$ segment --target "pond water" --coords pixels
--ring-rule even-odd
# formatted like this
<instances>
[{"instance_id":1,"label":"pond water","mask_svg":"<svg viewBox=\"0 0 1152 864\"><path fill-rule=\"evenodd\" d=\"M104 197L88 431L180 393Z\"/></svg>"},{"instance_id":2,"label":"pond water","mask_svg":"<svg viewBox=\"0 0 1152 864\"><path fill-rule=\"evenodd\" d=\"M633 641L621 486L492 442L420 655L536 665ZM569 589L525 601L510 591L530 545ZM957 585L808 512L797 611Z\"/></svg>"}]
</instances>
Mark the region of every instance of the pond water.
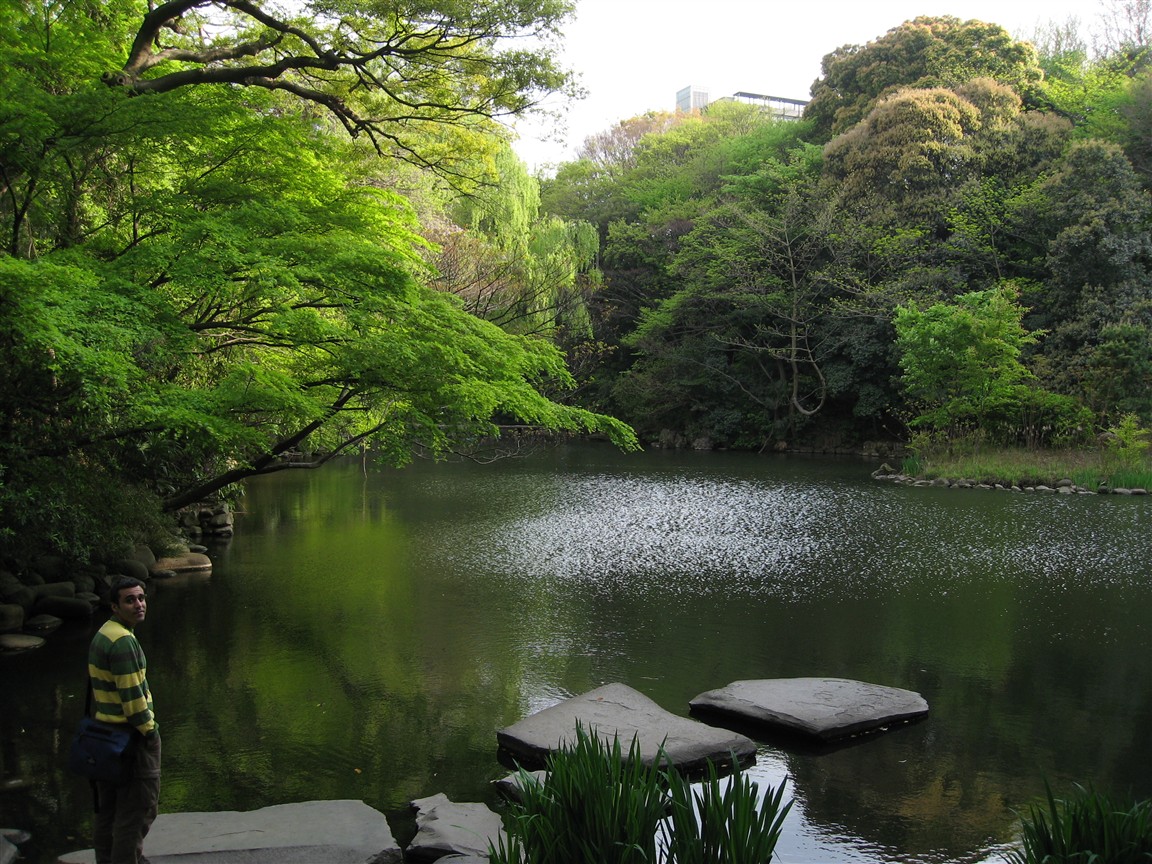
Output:
<instances>
[{"instance_id":1,"label":"pond water","mask_svg":"<svg viewBox=\"0 0 1152 864\"><path fill-rule=\"evenodd\" d=\"M358 798L386 813L401 842L414 830L406 802L442 791L455 801L498 802L489 782L508 772L497 760L495 731L564 698L619 680L685 717L692 696L741 678L840 676L919 691L932 707L925 721L824 753L765 740L751 776L762 785L784 782L796 802L777 852L782 863L995 861L1013 837L1016 813L1051 785L1059 793L1078 783L1124 796L1152 797L1152 499L907 488L871 480L872 463L719 453L619 453L607 447L581 444L490 464L417 464L401 471L379 470L351 460L316 471L287 472L250 483L231 542L213 547L213 575L153 582L142 639L166 747L161 811L238 810L309 799ZM96 622L59 630L39 652L0 658L0 823L34 832L25 852L32 863L88 844L89 792L61 768L70 733L83 709L84 651Z\"/></svg>"}]
</instances>

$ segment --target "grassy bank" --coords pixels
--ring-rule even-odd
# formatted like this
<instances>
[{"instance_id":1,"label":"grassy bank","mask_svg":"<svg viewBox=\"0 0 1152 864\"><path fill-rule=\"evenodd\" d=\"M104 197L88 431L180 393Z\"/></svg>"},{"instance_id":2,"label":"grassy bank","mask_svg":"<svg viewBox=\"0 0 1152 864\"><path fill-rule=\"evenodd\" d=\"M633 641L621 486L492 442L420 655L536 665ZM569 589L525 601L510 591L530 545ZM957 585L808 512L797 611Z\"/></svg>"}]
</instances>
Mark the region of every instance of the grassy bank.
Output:
<instances>
[{"instance_id":1,"label":"grassy bank","mask_svg":"<svg viewBox=\"0 0 1152 864\"><path fill-rule=\"evenodd\" d=\"M922 451L905 459L902 468L903 473L923 479L950 478L965 478L981 482L1008 485L1051 485L1062 479L1068 479L1088 489L1095 489L1102 485L1112 488L1138 488L1152 490L1152 462L1145 456L1137 460L1119 460L1113 451L1072 449L1064 450L986 449L971 450L959 449L947 450L942 448Z\"/></svg>"}]
</instances>

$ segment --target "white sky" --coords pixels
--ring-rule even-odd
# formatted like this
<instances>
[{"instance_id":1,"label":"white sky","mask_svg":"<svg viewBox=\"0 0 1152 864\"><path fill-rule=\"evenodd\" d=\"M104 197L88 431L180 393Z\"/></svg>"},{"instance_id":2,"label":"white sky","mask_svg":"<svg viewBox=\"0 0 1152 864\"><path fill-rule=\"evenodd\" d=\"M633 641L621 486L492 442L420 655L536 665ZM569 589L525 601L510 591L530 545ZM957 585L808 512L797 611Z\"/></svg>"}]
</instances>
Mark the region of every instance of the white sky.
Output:
<instances>
[{"instance_id":1,"label":"white sky","mask_svg":"<svg viewBox=\"0 0 1152 864\"><path fill-rule=\"evenodd\" d=\"M1085 37L1094 30L1105 0L818 0L577 0L576 18L566 28L564 64L578 73L589 96L570 107L565 128L520 122L516 151L532 171L549 163L571 160L586 137L608 129L619 121L652 110L674 110L676 92L690 84L708 91L712 99L742 91L807 100L824 55L845 44L866 44L907 20L922 15L949 15L998 23L1015 36L1030 37L1039 24L1077 19Z\"/></svg>"}]
</instances>

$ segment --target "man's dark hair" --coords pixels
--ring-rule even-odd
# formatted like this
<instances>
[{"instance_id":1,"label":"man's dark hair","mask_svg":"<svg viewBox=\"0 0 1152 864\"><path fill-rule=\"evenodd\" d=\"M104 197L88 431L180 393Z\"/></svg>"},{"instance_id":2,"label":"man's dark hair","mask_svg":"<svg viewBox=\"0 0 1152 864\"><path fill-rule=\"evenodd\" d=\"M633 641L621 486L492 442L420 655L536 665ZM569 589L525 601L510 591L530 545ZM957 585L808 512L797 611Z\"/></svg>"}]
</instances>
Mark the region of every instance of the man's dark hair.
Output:
<instances>
[{"instance_id":1,"label":"man's dark hair","mask_svg":"<svg viewBox=\"0 0 1152 864\"><path fill-rule=\"evenodd\" d=\"M109 599L110 605L118 605L121 600L121 592L125 590L138 587L144 590L145 586L144 583L135 578L127 576L117 576L113 581L110 588Z\"/></svg>"}]
</instances>

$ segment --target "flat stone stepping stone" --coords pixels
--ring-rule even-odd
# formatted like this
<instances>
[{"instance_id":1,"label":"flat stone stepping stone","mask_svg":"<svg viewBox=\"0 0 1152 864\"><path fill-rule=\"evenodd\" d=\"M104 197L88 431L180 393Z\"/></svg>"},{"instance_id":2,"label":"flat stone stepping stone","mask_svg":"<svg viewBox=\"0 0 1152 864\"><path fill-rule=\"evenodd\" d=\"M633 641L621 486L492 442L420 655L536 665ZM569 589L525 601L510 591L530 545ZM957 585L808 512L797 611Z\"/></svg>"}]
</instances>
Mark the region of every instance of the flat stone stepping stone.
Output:
<instances>
[{"instance_id":1,"label":"flat stone stepping stone","mask_svg":"<svg viewBox=\"0 0 1152 864\"><path fill-rule=\"evenodd\" d=\"M6 633L0 635L0 651L12 653L33 650L42 647L46 640L38 636L20 633Z\"/></svg>"},{"instance_id":2,"label":"flat stone stepping stone","mask_svg":"<svg viewBox=\"0 0 1152 864\"><path fill-rule=\"evenodd\" d=\"M178 555L161 558L155 561L150 570L161 571L172 571L176 573L193 573L210 571L212 567L211 559L205 554L193 552L189 552Z\"/></svg>"},{"instance_id":3,"label":"flat stone stepping stone","mask_svg":"<svg viewBox=\"0 0 1152 864\"><path fill-rule=\"evenodd\" d=\"M282 804L251 811L159 814L144 843L144 854L152 864L357 864L398 864L404 857L391 832L384 814L357 800L333 800ZM91 849L59 856L58 864L91 864L96 860Z\"/></svg>"},{"instance_id":4,"label":"flat stone stepping stone","mask_svg":"<svg viewBox=\"0 0 1152 864\"><path fill-rule=\"evenodd\" d=\"M516 772L492 782L499 793L508 800L518 802L522 799L522 786L520 774ZM547 772L542 770L528 772L530 778L539 784L543 784L547 778Z\"/></svg>"},{"instance_id":5,"label":"flat stone stepping stone","mask_svg":"<svg viewBox=\"0 0 1152 864\"><path fill-rule=\"evenodd\" d=\"M63 620L56 616L45 614L38 614L24 621L23 628L26 633L30 633L34 635L51 633L58 629L62 624Z\"/></svg>"},{"instance_id":6,"label":"flat stone stepping stone","mask_svg":"<svg viewBox=\"0 0 1152 864\"><path fill-rule=\"evenodd\" d=\"M783 678L736 681L724 687L700 694L689 702L692 712L710 713L799 733L827 741L910 720L925 714L930 710L925 700L917 692L846 679L832 678Z\"/></svg>"},{"instance_id":7,"label":"flat stone stepping stone","mask_svg":"<svg viewBox=\"0 0 1152 864\"><path fill-rule=\"evenodd\" d=\"M644 695L620 682L600 687L541 711L497 732L498 743L527 769L543 767L548 753L575 744L577 723L609 744L618 736L622 753L627 754L634 739L638 741L641 760L646 766L655 763L662 743L668 761L687 774L701 773L710 761L719 770L731 765L734 757L741 766L755 764L756 744L746 736L671 714Z\"/></svg>"},{"instance_id":8,"label":"flat stone stepping stone","mask_svg":"<svg viewBox=\"0 0 1152 864\"><path fill-rule=\"evenodd\" d=\"M406 859L416 861L434 861L450 855L476 856L487 859L490 842L497 849L504 829L500 816L483 804L451 802L443 792L429 797L413 801L412 805L417 811L417 833L406 851Z\"/></svg>"}]
</instances>

